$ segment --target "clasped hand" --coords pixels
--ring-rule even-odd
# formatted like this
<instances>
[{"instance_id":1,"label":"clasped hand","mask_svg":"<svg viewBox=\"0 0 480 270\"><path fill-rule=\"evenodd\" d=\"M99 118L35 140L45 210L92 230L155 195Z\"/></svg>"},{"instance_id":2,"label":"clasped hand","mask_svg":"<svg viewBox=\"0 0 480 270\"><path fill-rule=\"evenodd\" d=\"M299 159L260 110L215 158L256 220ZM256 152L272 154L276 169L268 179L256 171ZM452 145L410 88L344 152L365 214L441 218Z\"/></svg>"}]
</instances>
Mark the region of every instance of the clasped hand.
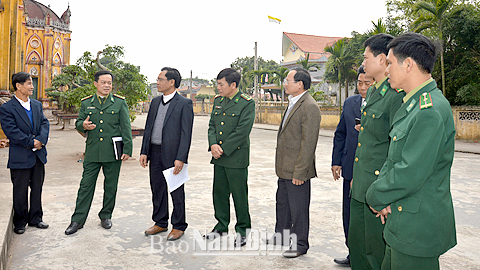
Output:
<instances>
[{"instance_id":1,"label":"clasped hand","mask_svg":"<svg viewBox=\"0 0 480 270\"><path fill-rule=\"evenodd\" d=\"M34 148L38 150L39 150L41 149L43 145L39 140L35 139L34 140Z\"/></svg>"},{"instance_id":2,"label":"clasped hand","mask_svg":"<svg viewBox=\"0 0 480 270\"><path fill-rule=\"evenodd\" d=\"M216 144L213 144L211 147L211 152L212 156L216 159L220 158L223 154L223 150L220 145Z\"/></svg>"},{"instance_id":3,"label":"clasped hand","mask_svg":"<svg viewBox=\"0 0 480 270\"><path fill-rule=\"evenodd\" d=\"M380 211L376 211L375 209L370 206L369 206L372 211L376 214L376 217L380 217L381 219L382 224L385 224L387 216L392 213L390 205Z\"/></svg>"}]
</instances>

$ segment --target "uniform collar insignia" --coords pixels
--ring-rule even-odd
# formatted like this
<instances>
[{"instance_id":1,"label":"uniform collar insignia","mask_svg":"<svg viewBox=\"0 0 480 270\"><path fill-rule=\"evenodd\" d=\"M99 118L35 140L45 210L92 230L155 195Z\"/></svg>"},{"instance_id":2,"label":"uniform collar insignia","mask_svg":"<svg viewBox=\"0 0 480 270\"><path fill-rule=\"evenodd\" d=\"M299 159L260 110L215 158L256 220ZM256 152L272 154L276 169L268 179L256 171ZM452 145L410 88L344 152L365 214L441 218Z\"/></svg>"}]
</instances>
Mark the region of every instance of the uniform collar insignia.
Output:
<instances>
[{"instance_id":1,"label":"uniform collar insignia","mask_svg":"<svg viewBox=\"0 0 480 270\"><path fill-rule=\"evenodd\" d=\"M414 99L412 99L406 110L408 111L406 112L409 112L413 109L416 102L416 100Z\"/></svg>"},{"instance_id":2,"label":"uniform collar insignia","mask_svg":"<svg viewBox=\"0 0 480 270\"><path fill-rule=\"evenodd\" d=\"M382 90L380 92L381 95L384 96L388 88L387 84L386 86L385 84L382 88Z\"/></svg>"}]
</instances>

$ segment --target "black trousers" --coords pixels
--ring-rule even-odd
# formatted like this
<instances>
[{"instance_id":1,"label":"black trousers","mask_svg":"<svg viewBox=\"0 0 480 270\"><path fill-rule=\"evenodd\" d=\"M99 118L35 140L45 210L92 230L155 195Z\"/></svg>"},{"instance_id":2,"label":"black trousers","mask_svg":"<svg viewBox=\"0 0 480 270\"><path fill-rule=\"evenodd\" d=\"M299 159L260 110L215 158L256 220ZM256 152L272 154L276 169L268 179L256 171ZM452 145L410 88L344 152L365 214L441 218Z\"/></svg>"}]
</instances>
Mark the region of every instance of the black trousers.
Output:
<instances>
[{"instance_id":1,"label":"black trousers","mask_svg":"<svg viewBox=\"0 0 480 270\"><path fill-rule=\"evenodd\" d=\"M278 187L276 195L276 221L275 232L283 235L281 239L285 239L283 234L284 230L289 230L291 235L295 233L297 241L290 244L293 249L296 243L296 250L301 253L306 253L309 248L308 236L309 234L309 211L311 192L311 184L310 180L305 181L303 185L295 185L292 183L292 179L284 179L278 178Z\"/></svg>"},{"instance_id":2,"label":"black trousers","mask_svg":"<svg viewBox=\"0 0 480 270\"><path fill-rule=\"evenodd\" d=\"M157 145L152 145L151 149L150 165L149 169L150 173L150 183L152 192L153 212L152 218L156 225L164 228L168 228L168 218L169 214L168 205L168 188L165 177L162 172L163 170L167 169L162 162L162 153L161 146ZM171 222L174 229L185 231L188 225L186 222L185 199L184 184L174 191L170 193L173 203L173 211L171 217Z\"/></svg>"},{"instance_id":3,"label":"black trousers","mask_svg":"<svg viewBox=\"0 0 480 270\"><path fill-rule=\"evenodd\" d=\"M25 169L10 169L11 176L11 180L13 184L13 208L14 210L13 223L15 227L24 227L27 223L34 225L42 221L43 213L41 200L42 188L44 182L45 172L44 165L37 156L35 165L31 168ZM28 189L30 186L30 210L28 204L29 199L28 196Z\"/></svg>"},{"instance_id":4,"label":"black trousers","mask_svg":"<svg viewBox=\"0 0 480 270\"><path fill-rule=\"evenodd\" d=\"M342 211L343 225L346 242L345 242L348 248L348 235L350 220L350 207L351 201L350 190L350 186L351 180L344 179L343 184L343 192L342 207Z\"/></svg>"}]
</instances>

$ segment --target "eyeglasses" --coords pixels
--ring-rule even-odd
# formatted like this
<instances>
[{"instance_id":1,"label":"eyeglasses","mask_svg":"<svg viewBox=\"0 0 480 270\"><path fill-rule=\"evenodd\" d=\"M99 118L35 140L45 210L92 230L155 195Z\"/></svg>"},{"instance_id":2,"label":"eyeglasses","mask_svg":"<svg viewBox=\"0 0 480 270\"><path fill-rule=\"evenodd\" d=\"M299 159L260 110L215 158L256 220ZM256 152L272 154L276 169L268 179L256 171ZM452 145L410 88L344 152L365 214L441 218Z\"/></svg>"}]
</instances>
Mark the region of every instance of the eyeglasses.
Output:
<instances>
[{"instance_id":1,"label":"eyeglasses","mask_svg":"<svg viewBox=\"0 0 480 270\"><path fill-rule=\"evenodd\" d=\"M284 79L283 83L286 84L298 82L299 81L292 80L294 81L289 81L286 79Z\"/></svg>"},{"instance_id":2,"label":"eyeglasses","mask_svg":"<svg viewBox=\"0 0 480 270\"><path fill-rule=\"evenodd\" d=\"M157 80L157 82L164 81L168 81L168 79L166 78L157 78L156 82Z\"/></svg>"}]
</instances>

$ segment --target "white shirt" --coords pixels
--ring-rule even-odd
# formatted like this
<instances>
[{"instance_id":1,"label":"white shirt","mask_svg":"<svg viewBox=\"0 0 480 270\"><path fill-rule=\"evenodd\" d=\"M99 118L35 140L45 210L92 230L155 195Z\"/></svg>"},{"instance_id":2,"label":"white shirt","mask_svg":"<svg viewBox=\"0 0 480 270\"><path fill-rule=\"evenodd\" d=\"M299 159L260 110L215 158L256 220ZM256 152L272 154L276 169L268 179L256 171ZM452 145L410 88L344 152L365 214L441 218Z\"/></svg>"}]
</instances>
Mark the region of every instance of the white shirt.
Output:
<instances>
[{"instance_id":1,"label":"white shirt","mask_svg":"<svg viewBox=\"0 0 480 270\"><path fill-rule=\"evenodd\" d=\"M171 100L174 96L176 92L175 90L174 92L168 95L163 95L163 103L166 103Z\"/></svg>"},{"instance_id":2,"label":"white shirt","mask_svg":"<svg viewBox=\"0 0 480 270\"><path fill-rule=\"evenodd\" d=\"M26 102L16 97L16 94L14 97L19 101L22 106L23 107L27 110L30 111L31 109L31 102L29 98L27 96L27 100Z\"/></svg>"},{"instance_id":3,"label":"white shirt","mask_svg":"<svg viewBox=\"0 0 480 270\"><path fill-rule=\"evenodd\" d=\"M295 96L289 95L288 97L289 101L289 105L287 110L291 110L296 103L307 91L304 91L304 92L294 97Z\"/></svg>"},{"instance_id":4,"label":"white shirt","mask_svg":"<svg viewBox=\"0 0 480 270\"><path fill-rule=\"evenodd\" d=\"M290 112L296 103L307 91L304 91L304 92L294 97L295 96L290 95L288 96L289 102L288 109L287 107L287 112L285 114L284 119L282 124L282 128L284 126L285 122L288 117L290 113Z\"/></svg>"}]
</instances>

